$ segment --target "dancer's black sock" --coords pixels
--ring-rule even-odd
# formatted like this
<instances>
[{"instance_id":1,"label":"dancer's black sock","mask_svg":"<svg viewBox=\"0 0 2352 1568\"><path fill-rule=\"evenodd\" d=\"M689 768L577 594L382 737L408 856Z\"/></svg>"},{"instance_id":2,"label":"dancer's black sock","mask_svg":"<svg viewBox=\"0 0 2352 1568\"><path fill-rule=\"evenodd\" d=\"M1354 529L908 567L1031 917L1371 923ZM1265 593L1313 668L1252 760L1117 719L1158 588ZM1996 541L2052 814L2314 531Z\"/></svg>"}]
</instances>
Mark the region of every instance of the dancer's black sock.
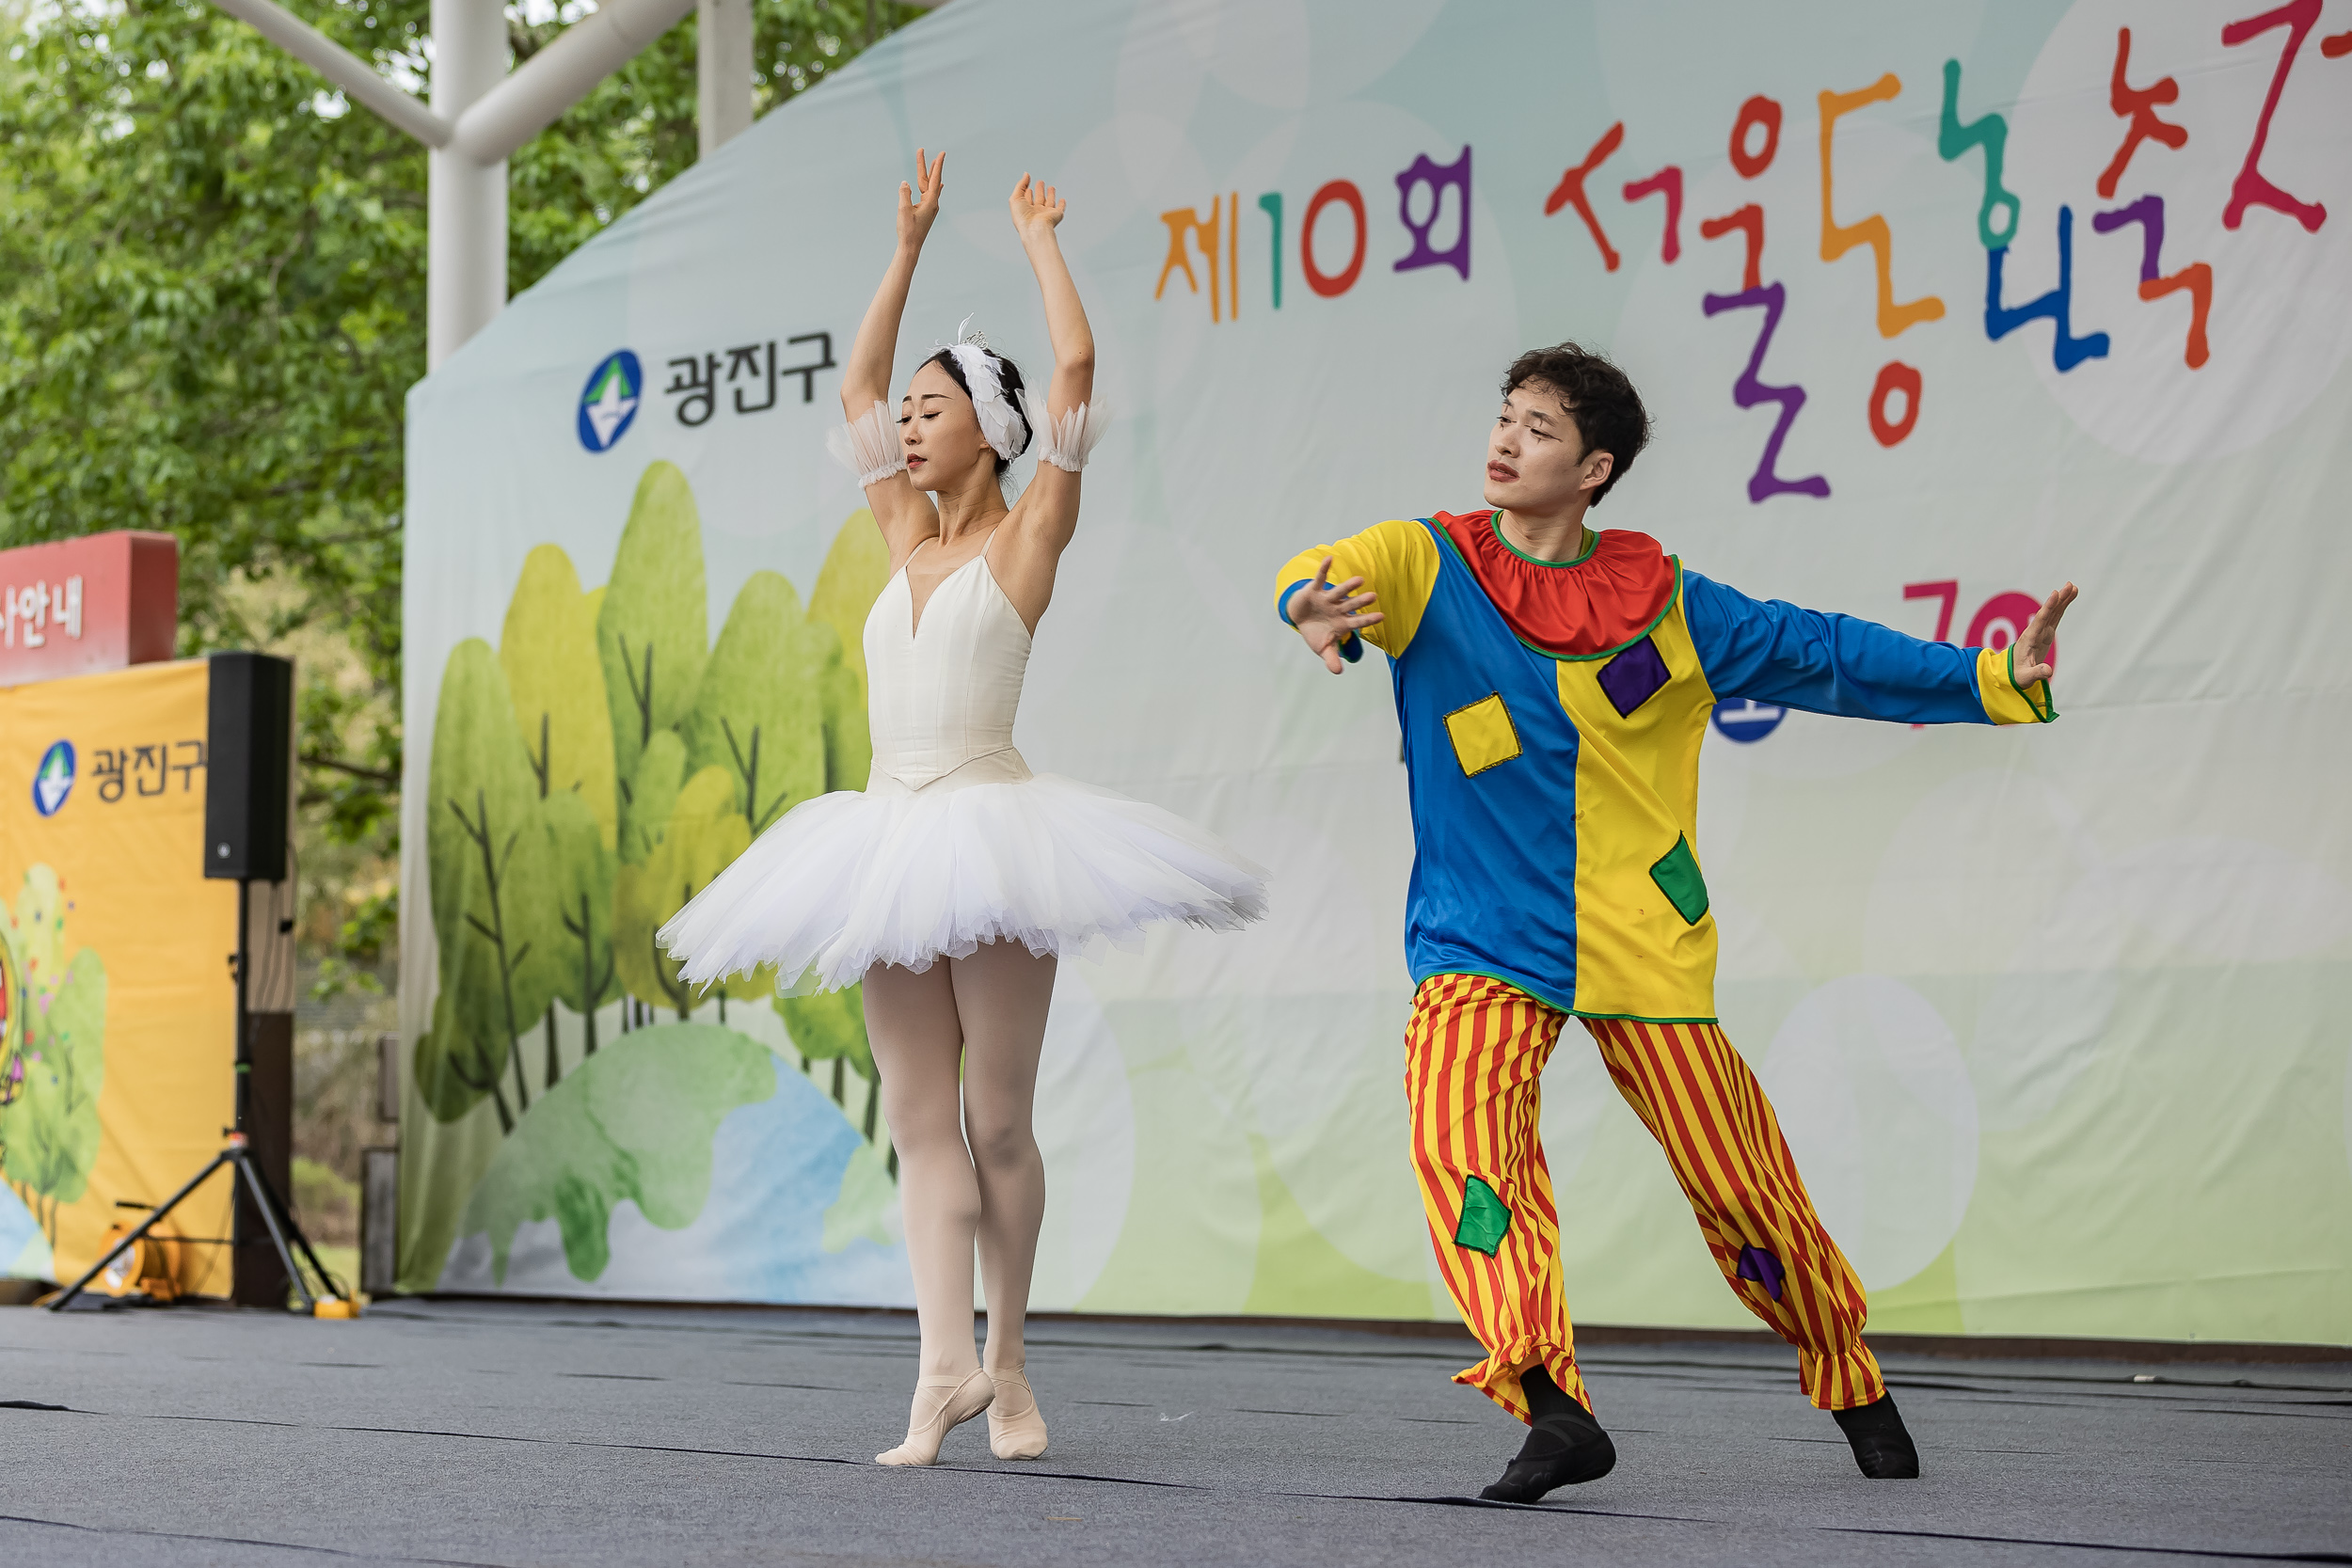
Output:
<instances>
[{"instance_id":1,"label":"dancer's black sock","mask_svg":"<svg viewBox=\"0 0 2352 1568\"><path fill-rule=\"evenodd\" d=\"M1597 1480L1613 1468L1615 1454L1611 1439L1583 1405L1559 1388L1544 1369L1536 1368L1522 1373L1522 1385L1534 1419L1525 1444L1500 1480L1481 1493L1483 1498L1532 1504L1557 1487Z\"/></svg>"},{"instance_id":2,"label":"dancer's black sock","mask_svg":"<svg viewBox=\"0 0 2352 1568\"><path fill-rule=\"evenodd\" d=\"M1920 1473L1917 1451L1889 1393L1867 1406L1833 1412L1834 1418L1849 1441L1861 1472L1871 1479L1916 1479Z\"/></svg>"},{"instance_id":3,"label":"dancer's black sock","mask_svg":"<svg viewBox=\"0 0 2352 1568\"><path fill-rule=\"evenodd\" d=\"M1546 1369L1538 1366L1527 1370L1521 1376L1523 1394L1529 1405L1532 1420L1538 1423L1549 1417L1567 1417L1572 1415L1590 1420L1590 1415L1576 1399L1558 1386Z\"/></svg>"}]
</instances>

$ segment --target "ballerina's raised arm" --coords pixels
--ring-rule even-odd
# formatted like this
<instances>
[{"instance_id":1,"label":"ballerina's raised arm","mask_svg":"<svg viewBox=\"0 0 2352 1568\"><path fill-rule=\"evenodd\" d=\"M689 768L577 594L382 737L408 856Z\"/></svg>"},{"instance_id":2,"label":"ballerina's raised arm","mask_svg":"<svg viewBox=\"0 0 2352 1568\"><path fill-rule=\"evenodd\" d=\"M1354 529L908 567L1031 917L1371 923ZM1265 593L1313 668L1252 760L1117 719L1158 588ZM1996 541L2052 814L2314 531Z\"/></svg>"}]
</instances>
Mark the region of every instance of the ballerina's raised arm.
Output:
<instances>
[{"instance_id":1,"label":"ballerina's raised arm","mask_svg":"<svg viewBox=\"0 0 2352 1568\"><path fill-rule=\"evenodd\" d=\"M1033 426L1039 458L1035 476L1012 511L1004 544L992 551L992 564L1008 596L1032 629L1049 604L1059 557L1073 537L1080 503L1081 469L1108 423L1104 410L1093 399L1094 339L1056 233L1069 207L1056 189L1025 174L1009 198L1009 211L1041 290L1055 362L1043 404L1025 391L1020 395L1024 418Z\"/></svg>"},{"instance_id":2,"label":"ballerina's raised arm","mask_svg":"<svg viewBox=\"0 0 2352 1568\"><path fill-rule=\"evenodd\" d=\"M834 452L857 473L890 551L892 570L905 565L926 539L938 538L948 568L984 548L998 584L1032 631L1050 602L1058 558L1073 535L1079 504L1079 471L1108 423L1092 398L1094 341L1055 231L1068 210L1057 191L1025 174L1009 198L1011 214L1040 288L1056 360L1046 399L1035 399L1013 362L975 340L964 339L924 360L894 411L886 401L898 330L921 247L939 209L944 162L918 150L919 189L901 183L897 216L898 246L850 350L842 392L849 426L834 435ZM1008 509L1005 492L1011 463L1033 447L1040 464L1019 503Z\"/></svg>"},{"instance_id":3,"label":"ballerina's raised arm","mask_svg":"<svg viewBox=\"0 0 2352 1568\"><path fill-rule=\"evenodd\" d=\"M940 526L937 509L911 482L897 413L889 390L898 337L913 277L925 241L939 213L946 154L932 161L918 148L918 190L902 182L898 194L896 250L858 330L844 369L841 395L848 430L837 433L836 454L856 470L896 569L924 538L937 535Z\"/></svg>"}]
</instances>

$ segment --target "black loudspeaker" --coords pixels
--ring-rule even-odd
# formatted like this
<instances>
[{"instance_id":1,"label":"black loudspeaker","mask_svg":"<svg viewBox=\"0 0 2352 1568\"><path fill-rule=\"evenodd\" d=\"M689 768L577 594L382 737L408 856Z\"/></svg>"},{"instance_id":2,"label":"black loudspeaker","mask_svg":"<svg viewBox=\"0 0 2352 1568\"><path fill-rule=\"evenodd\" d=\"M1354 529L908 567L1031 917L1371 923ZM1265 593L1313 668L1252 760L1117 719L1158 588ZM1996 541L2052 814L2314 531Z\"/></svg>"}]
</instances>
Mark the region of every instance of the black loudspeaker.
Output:
<instances>
[{"instance_id":1,"label":"black loudspeaker","mask_svg":"<svg viewBox=\"0 0 2352 1568\"><path fill-rule=\"evenodd\" d=\"M209 878L277 882L286 879L294 668L290 660L250 652L225 652L210 656L210 676L203 876Z\"/></svg>"}]
</instances>

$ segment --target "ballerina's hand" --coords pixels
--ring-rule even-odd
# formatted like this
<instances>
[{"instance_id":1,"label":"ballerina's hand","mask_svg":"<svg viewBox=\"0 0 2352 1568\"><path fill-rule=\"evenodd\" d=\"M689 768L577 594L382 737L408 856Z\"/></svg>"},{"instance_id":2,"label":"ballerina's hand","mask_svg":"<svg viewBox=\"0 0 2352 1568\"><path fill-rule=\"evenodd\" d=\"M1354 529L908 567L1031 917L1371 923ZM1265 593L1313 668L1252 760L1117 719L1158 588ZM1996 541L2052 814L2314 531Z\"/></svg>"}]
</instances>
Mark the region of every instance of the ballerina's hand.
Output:
<instances>
[{"instance_id":1,"label":"ballerina's hand","mask_svg":"<svg viewBox=\"0 0 2352 1568\"><path fill-rule=\"evenodd\" d=\"M2012 662L2014 682L2022 687L2048 679L2054 673L2055 640L2060 619L2078 594L2075 586L2070 582L2049 595L2016 640Z\"/></svg>"},{"instance_id":2,"label":"ballerina's hand","mask_svg":"<svg viewBox=\"0 0 2352 1568\"><path fill-rule=\"evenodd\" d=\"M939 159L927 161L923 150L918 148L918 187L913 187L901 182L897 209L897 231L900 245L920 248L938 214L945 161L944 151Z\"/></svg>"},{"instance_id":3,"label":"ballerina's hand","mask_svg":"<svg viewBox=\"0 0 2352 1568\"><path fill-rule=\"evenodd\" d=\"M1287 607L1294 626L1332 673L1343 673L1342 634L1357 633L1384 620L1378 611L1363 612L1377 600L1375 592L1358 592L1365 581L1359 575L1336 585L1327 581L1334 558L1327 556L1320 562L1314 580L1293 594Z\"/></svg>"},{"instance_id":4,"label":"ballerina's hand","mask_svg":"<svg viewBox=\"0 0 2352 1568\"><path fill-rule=\"evenodd\" d=\"M1066 213L1067 201L1057 198L1055 189L1025 173L1009 198L1009 203L1015 227L1024 244L1049 237Z\"/></svg>"}]
</instances>

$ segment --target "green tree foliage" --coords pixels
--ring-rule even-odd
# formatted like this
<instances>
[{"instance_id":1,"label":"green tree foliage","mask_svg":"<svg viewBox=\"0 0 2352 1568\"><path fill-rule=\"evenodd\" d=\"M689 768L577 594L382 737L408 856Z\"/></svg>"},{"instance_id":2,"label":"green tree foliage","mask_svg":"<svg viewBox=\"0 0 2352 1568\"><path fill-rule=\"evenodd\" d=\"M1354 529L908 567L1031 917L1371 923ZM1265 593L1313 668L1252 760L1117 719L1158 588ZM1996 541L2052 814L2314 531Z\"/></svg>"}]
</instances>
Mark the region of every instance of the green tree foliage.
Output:
<instances>
[{"instance_id":1,"label":"green tree foliage","mask_svg":"<svg viewBox=\"0 0 2352 1568\"><path fill-rule=\"evenodd\" d=\"M402 397L422 370L423 163L407 139L367 116L336 118L319 77L240 24L197 0L70 0L15 18L0 71L0 545L130 527L168 530L181 540L183 649L264 641L284 626L253 626L226 588L238 577L284 576L301 586L283 621L327 620L345 629L380 689L398 680ZM309 794L334 832L362 837L387 829L400 752L390 707L314 685L301 705ZM421 73L422 0L369 0L310 13L328 34L389 72Z\"/></svg>"},{"instance_id":2,"label":"green tree foliage","mask_svg":"<svg viewBox=\"0 0 2352 1568\"><path fill-rule=\"evenodd\" d=\"M693 162L697 154L695 28L691 17L657 40L510 161L510 280L518 293L580 244ZM866 0L754 0L754 109L762 115L852 60L866 43ZM550 23L526 26L509 7L509 41L518 61L534 53L588 8L571 0ZM872 12L877 39L925 13L914 6L877 0Z\"/></svg>"},{"instance_id":3,"label":"green tree foliage","mask_svg":"<svg viewBox=\"0 0 2352 1568\"><path fill-rule=\"evenodd\" d=\"M425 151L206 0L0 0L0 546L122 528L167 529L181 540L183 651L272 643L302 627L324 626L349 641L366 678L354 684L307 675L299 707L306 832L389 853L398 804L404 394L424 373ZM690 16L509 161L510 290L518 292L694 160L695 27ZM866 39L865 0L754 0L755 106L763 113L852 58ZM399 84L429 91L428 0L288 0L294 12ZM540 26L508 14L514 55L528 58L588 8L572 3ZM389 932L389 899L342 921L345 947L373 947ZM233 589L254 579L287 585L259 612ZM873 8L882 32L922 13L883 0ZM625 751L615 779L631 777L637 752Z\"/></svg>"}]
</instances>

